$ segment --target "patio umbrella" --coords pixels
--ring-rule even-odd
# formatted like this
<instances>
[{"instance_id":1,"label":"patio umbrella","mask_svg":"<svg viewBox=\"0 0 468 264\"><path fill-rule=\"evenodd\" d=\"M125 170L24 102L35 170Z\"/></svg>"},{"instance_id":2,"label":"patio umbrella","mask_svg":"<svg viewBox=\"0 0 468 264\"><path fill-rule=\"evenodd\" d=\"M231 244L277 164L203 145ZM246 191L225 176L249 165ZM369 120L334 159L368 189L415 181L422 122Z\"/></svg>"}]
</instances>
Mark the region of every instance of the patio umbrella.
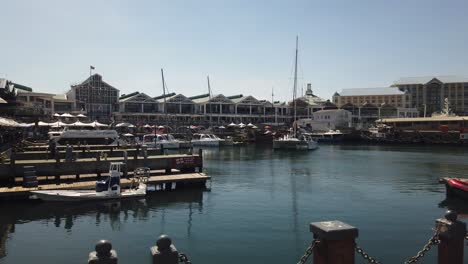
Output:
<instances>
[{"instance_id":1,"label":"patio umbrella","mask_svg":"<svg viewBox=\"0 0 468 264\"><path fill-rule=\"evenodd\" d=\"M157 129L164 129L165 127L161 125L157 127L159 128Z\"/></svg>"},{"instance_id":2,"label":"patio umbrella","mask_svg":"<svg viewBox=\"0 0 468 264\"><path fill-rule=\"evenodd\" d=\"M152 126L148 124L147 124L142 127L146 128L151 128Z\"/></svg>"},{"instance_id":3,"label":"patio umbrella","mask_svg":"<svg viewBox=\"0 0 468 264\"><path fill-rule=\"evenodd\" d=\"M129 137L134 137L134 135L130 133L127 133L122 136Z\"/></svg>"},{"instance_id":4,"label":"patio umbrella","mask_svg":"<svg viewBox=\"0 0 468 264\"><path fill-rule=\"evenodd\" d=\"M7 101L0 97L0 104L7 104Z\"/></svg>"},{"instance_id":5,"label":"patio umbrella","mask_svg":"<svg viewBox=\"0 0 468 264\"><path fill-rule=\"evenodd\" d=\"M57 117L61 117L61 115L57 113L56 113L52 116Z\"/></svg>"},{"instance_id":6,"label":"patio umbrella","mask_svg":"<svg viewBox=\"0 0 468 264\"><path fill-rule=\"evenodd\" d=\"M252 129L258 129L258 127L254 125L253 127L252 125Z\"/></svg>"},{"instance_id":7,"label":"patio umbrella","mask_svg":"<svg viewBox=\"0 0 468 264\"><path fill-rule=\"evenodd\" d=\"M238 126L234 123L231 123L227 126L230 127L235 127Z\"/></svg>"},{"instance_id":8,"label":"patio umbrella","mask_svg":"<svg viewBox=\"0 0 468 264\"><path fill-rule=\"evenodd\" d=\"M68 113L65 113L60 116L62 117L70 118L74 117L74 116Z\"/></svg>"},{"instance_id":9,"label":"patio umbrella","mask_svg":"<svg viewBox=\"0 0 468 264\"><path fill-rule=\"evenodd\" d=\"M242 122L237 125L241 128L244 128L245 127L245 123L244 125Z\"/></svg>"},{"instance_id":10,"label":"patio umbrella","mask_svg":"<svg viewBox=\"0 0 468 264\"><path fill-rule=\"evenodd\" d=\"M86 118L86 116L82 114L79 114L75 117L82 118Z\"/></svg>"},{"instance_id":11,"label":"patio umbrella","mask_svg":"<svg viewBox=\"0 0 468 264\"><path fill-rule=\"evenodd\" d=\"M136 127L134 126L136 125L130 124L126 127L132 128Z\"/></svg>"},{"instance_id":12,"label":"patio umbrella","mask_svg":"<svg viewBox=\"0 0 468 264\"><path fill-rule=\"evenodd\" d=\"M101 122L95 121L91 123L94 127L107 127L108 125L100 123Z\"/></svg>"},{"instance_id":13,"label":"patio umbrella","mask_svg":"<svg viewBox=\"0 0 468 264\"><path fill-rule=\"evenodd\" d=\"M247 125L248 127L252 127L255 126L251 123L248 123Z\"/></svg>"},{"instance_id":14,"label":"patio umbrella","mask_svg":"<svg viewBox=\"0 0 468 264\"><path fill-rule=\"evenodd\" d=\"M224 126L220 126L219 129L225 129L225 127Z\"/></svg>"}]
</instances>

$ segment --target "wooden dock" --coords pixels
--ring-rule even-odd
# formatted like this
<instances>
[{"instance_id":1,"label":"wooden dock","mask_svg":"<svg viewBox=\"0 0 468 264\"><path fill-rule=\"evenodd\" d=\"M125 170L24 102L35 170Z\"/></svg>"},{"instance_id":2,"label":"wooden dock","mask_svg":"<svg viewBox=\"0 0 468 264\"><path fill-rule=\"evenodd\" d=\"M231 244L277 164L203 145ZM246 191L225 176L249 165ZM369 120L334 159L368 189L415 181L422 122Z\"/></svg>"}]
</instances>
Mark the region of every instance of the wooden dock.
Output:
<instances>
[{"instance_id":1,"label":"wooden dock","mask_svg":"<svg viewBox=\"0 0 468 264\"><path fill-rule=\"evenodd\" d=\"M67 182L63 182L56 184L52 183L46 184L42 184L35 188L26 188L21 186L7 187L0 187L0 199L7 199L14 198L19 199L24 198L28 198L30 194L29 191L40 190L51 190L78 189L91 190L95 188L95 177L88 176L81 181ZM190 185L205 186L207 180L212 178L202 173L187 173L164 175L159 174L155 175L153 170L151 175L148 180L148 184L160 185L169 183L176 183L176 189ZM121 178L121 186L124 188L129 188L133 179Z\"/></svg>"}]
</instances>

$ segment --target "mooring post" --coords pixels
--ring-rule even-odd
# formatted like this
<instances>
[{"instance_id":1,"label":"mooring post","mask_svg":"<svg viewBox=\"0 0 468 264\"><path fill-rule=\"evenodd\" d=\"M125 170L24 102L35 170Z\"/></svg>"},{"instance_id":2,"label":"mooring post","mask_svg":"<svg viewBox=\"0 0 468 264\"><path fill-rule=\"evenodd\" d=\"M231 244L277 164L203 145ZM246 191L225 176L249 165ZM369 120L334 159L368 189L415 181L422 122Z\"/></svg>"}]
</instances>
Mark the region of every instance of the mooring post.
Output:
<instances>
[{"instance_id":1,"label":"mooring post","mask_svg":"<svg viewBox=\"0 0 468 264\"><path fill-rule=\"evenodd\" d=\"M99 169L100 161L101 160L101 156L99 152L96 152L96 156L97 166L96 164L97 170L96 168L97 174L97 178L100 179L101 175L101 173Z\"/></svg>"},{"instance_id":2,"label":"mooring post","mask_svg":"<svg viewBox=\"0 0 468 264\"><path fill-rule=\"evenodd\" d=\"M177 250L173 244L169 236L165 235L161 235L158 239L156 243L156 246L151 247L150 249L152 260L152 264L177 264L179 259L179 254Z\"/></svg>"},{"instance_id":3,"label":"mooring post","mask_svg":"<svg viewBox=\"0 0 468 264\"><path fill-rule=\"evenodd\" d=\"M318 239L319 243L315 246L313 254L313 264L355 264L355 238L358 237L358 230L357 228L337 220L334 221L316 222L310 224L310 230L314 235L314 239Z\"/></svg>"},{"instance_id":4,"label":"mooring post","mask_svg":"<svg viewBox=\"0 0 468 264\"><path fill-rule=\"evenodd\" d=\"M199 157L200 161L200 166L198 172L200 172L200 174L203 170L203 153L201 147L198 152Z\"/></svg>"},{"instance_id":5,"label":"mooring post","mask_svg":"<svg viewBox=\"0 0 468 264\"><path fill-rule=\"evenodd\" d=\"M91 252L88 259L88 264L116 264L118 263L118 259L116 251L112 249L112 245L109 241L105 240L100 240L102 241L98 241L95 247L95 251Z\"/></svg>"},{"instance_id":6,"label":"mooring post","mask_svg":"<svg viewBox=\"0 0 468 264\"><path fill-rule=\"evenodd\" d=\"M467 234L467 230L466 223L457 220L458 214L454 211L448 210L444 218L436 219L436 228L439 233L438 258L438 264L463 264L464 246L464 241Z\"/></svg>"}]
</instances>

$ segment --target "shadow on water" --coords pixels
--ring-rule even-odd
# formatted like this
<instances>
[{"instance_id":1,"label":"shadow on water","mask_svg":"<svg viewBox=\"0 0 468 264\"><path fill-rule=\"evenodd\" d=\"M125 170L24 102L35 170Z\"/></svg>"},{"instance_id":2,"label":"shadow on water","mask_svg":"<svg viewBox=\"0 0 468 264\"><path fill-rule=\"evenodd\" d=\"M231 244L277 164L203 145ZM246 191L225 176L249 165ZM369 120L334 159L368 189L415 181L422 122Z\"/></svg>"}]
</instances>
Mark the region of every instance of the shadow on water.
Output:
<instances>
[{"instance_id":1,"label":"shadow on water","mask_svg":"<svg viewBox=\"0 0 468 264\"><path fill-rule=\"evenodd\" d=\"M468 205L467 201L459 198L448 198L439 203L439 207L441 208L445 208L448 210L452 210L458 213L460 219L468 219Z\"/></svg>"},{"instance_id":2,"label":"shadow on water","mask_svg":"<svg viewBox=\"0 0 468 264\"><path fill-rule=\"evenodd\" d=\"M67 232L71 232L75 221L82 216L90 216L94 217L96 226L100 226L104 222L109 222L111 229L119 232L121 224L130 221L130 219L146 220L149 216L150 212L158 210L162 212L162 222L164 222L164 210L171 208L185 208L188 204L189 213L187 223L187 233L190 237L192 216L194 208L198 212L203 212L203 190L183 190L185 191L164 192L152 194L142 199L132 199L117 201L87 202L83 203L72 203L29 201L19 201L10 203L0 204L0 211L5 212L0 219L0 260L7 255L6 248L6 244L9 236L15 232L15 226L19 224L23 224L35 221L39 221L44 224L51 223L57 228L63 227Z\"/></svg>"}]
</instances>

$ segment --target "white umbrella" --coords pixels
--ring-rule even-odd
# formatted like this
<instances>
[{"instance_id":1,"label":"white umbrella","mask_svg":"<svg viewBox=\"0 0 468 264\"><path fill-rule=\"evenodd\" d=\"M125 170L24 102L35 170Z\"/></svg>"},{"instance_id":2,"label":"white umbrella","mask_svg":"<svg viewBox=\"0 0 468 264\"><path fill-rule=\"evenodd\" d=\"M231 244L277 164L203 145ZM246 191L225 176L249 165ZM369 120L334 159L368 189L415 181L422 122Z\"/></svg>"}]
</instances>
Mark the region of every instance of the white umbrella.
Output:
<instances>
[{"instance_id":1,"label":"white umbrella","mask_svg":"<svg viewBox=\"0 0 468 264\"><path fill-rule=\"evenodd\" d=\"M56 117L60 117L61 115L57 113L56 113L52 116Z\"/></svg>"},{"instance_id":2,"label":"white umbrella","mask_svg":"<svg viewBox=\"0 0 468 264\"><path fill-rule=\"evenodd\" d=\"M245 123L244 125L242 122L237 125L241 128L244 128L245 127Z\"/></svg>"},{"instance_id":3,"label":"white umbrella","mask_svg":"<svg viewBox=\"0 0 468 264\"><path fill-rule=\"evenodd\" d=\"M97 122L99 121L95 121L91 123L94 127L107 127L108 125Z\"/></svg>"},{"instance_id":4,"label":"white umbrella","mask_svg":"<svg viewBox=\"0 0 468 264\"><path fill-rule=\"evenodd\" d=\"M230 127L235 127L238 126L234 123L231 123L227 126Z\"/></svg>"},{"instance_id":5,"label":"white umbrella","mask_svg":"<svg viewBox=\"0 0 468 264\"><path fill-rule=\"evenodd\" d=\"M148 124L144 125L144 128L151 128L152 126Z\"/></svg>"},{"instance_id":6,"label":"white umbrella","mask_svg":"<svg viewBox=\"0 0 468 264\"><path fill-rule=\"evenodd\" d=\"M258 129L258 127L254 125L253 127L252 125L252 129Z\"/></svg>"},{"instance_id":7,"label":"white umbrella","mask_svg":"<svg viewBox=\"0 0 468 264\"><path fill-rule=\"evenodd\" d=\"M130 133L127 133L122 136L129 137L134 137L134 135Z\"/></svg>"},{"instance_id":8,"label":"white umbrella","mask_svg":"<svg viewBox=\"0 0 468 264\"><path fill-rule=\"evenodd\" d=\"M165 128L165 127L161 125L157 127L159 128L157 129L161 129Z\"/></svg>"},{"instance_id":9,"label":"white umbrella","mask_svg":"<svg viewBox=\"0 0 468 264\"><path fill-rule=\"evenodd\" d=\"M15 121L11 119L5 118L1 118L0 116L0 126L10 126L14 127L18 126L18 123Z\"/></svg>"},{"instance_id":10,"label":"white umbrella","mask_svg":"<svg viewBox=\"0 0 468 264\"><path fill-rule=\"evenodd\" d=\"M252 127L255 126L251 123L248 123L247 125L248 127Z\"/></svg>"},{"instance_id":11,"label":"white umbrella","mask_svg":"<svg viewBox=\"0 0 468 264\"><path fill-rule=\"evenodd\" d=\"M84 123L80 121L77 121L71 125L76 126L89 127L93 127L93 123Z\"/></svg>"},{"instance_id":12,"label":"white umbrella","mask_svg":"<svg viewBox=\"0 0 468 264\"><path fill-rule=\"evenodd\" d=\"M86 116L82 114L79 114L75 117L82 118L86 118Z\"/></svg>"},{"instance_id":13,"label":"white umbrella","mask_svg":"<svg viewBox=\"0 0 468 264\"><path fill-rule=\"evenodd\" d=\"M0 104L6 104L7 102L7 101L0 97Z\"/></svg>"},{"instance_id":14,"label":"white umbrella","mask_svg":"<svg viewBox=\"0 0 468 264\"><path fill-rule=\"evenodd\" d=\"M18 123L18 127L31 127L35 125L35 123Z\"/></svg>"},{"instance_id":15,"label":"white umbrella","mask_svg":"<svg viewBox=\"0 0 468 264\"><path fill-rule=\"evenodd\" d=\"M65 113L60 116L63 117L69 118L74 117L74 116L68 113Z\"/></svg>"},{"instance_id":16,"label":"white umbrella","mask_svg":"<svg viewBox=\"0 0 468 264\"><path fill-rule=\"evenodd\" d=\"M219 129L225 129L225 127L224 126L220 126Z\"/></svg>"},{"instance_id":17,"label":"white umbrella","mask_svg":"<svg viewBox=\"0 0 468 264\"><path fill-rule=\"evenodd\" d=\"M132 124L130 124L126 127L132 128L136 127Z\"/></svg>"}]
</instances>

